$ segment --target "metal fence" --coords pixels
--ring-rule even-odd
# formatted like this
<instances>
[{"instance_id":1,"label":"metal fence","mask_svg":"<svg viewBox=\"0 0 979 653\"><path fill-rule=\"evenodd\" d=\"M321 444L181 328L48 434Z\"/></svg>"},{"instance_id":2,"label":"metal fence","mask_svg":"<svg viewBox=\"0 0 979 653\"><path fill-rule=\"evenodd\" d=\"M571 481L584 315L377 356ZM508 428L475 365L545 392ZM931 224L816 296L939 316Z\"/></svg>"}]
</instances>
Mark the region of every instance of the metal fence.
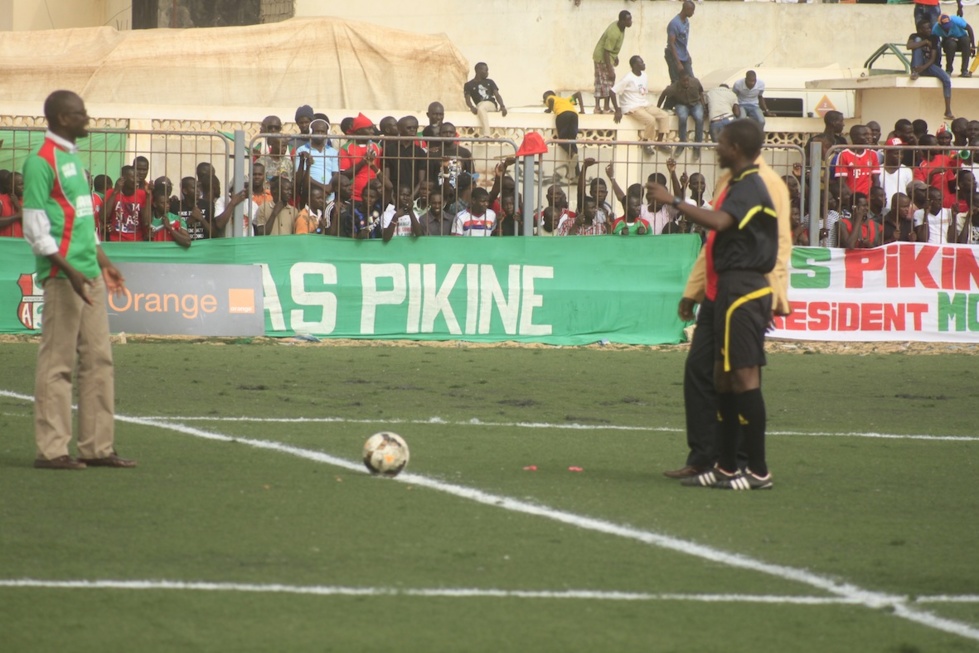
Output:
<instances>
[{"instance_id":1,"label":"metal fence","mask_svg":"<svg viewBox=\"0 0 979 653\"><path fill-rule=\"evenodd\" d=\"M196 196L204 186L212 197L220 196L223 181L229 180L232 161L232 140L225 134L214 132L98 129L90 129L88 136L77 141L79 154L87 166L93 190L102 197L122 186L122 169L132 165L136 189L151 191L156 182L165 185L171 198L170 209L176 209L182 202L181 178L194 178L192 193ZM1 130L0 169L16 172L20 171L27 156L38 149L44 138L45 128L9 128ZM124 219L123 215L110 217L106 206L98 217L101 238L108 240L114 232L114 219ZM207 163L214 173L208 177L219 180L216 184L201 183L200 167Z\"/></svg>"},{"instance_id":2,"label":"metal fence","mask_svg":"<svg viewBox=\"0 0 979 653\"><path fill-rule=\"evenodd\" d=\"M552 235L563 213L580 212L585 197L597 200L596 222L609 225L625 211L618 195L631 191L643 198L647 216L661 210L644 199L649 178L661 180L678 195L697 203L712 204L715 183L722 173L712 143L680 143L660 144L598 137L573 140L545 140L546 153L517 158L518 144L505 138L340 135L334 126L330 135L330 171L356 164L356 153L376 148L376 169L355 182L353 196L375 224L387 207L397 204L397 186L410 186L415 213L430 209L428 193L436 191L447 214L438 233L448 235L456 209L468 207L472 191L480 187L491 193L490 204L504 226L493 229L497 234ZM98 192L109 192L118 184L122 166L135 166L137 182L149 190L158 179L169 188L171 210L188 206L181 180L192 180L191 189L217 236L250 235L260 205L272 195L271 180L278 175L297 182L297 152L312 139L306 135L260 134L246 141L244 131L234 133L152 130L94 129L77 144ZM798 145L765 145L763 158L791 186L795 244L838 246L835 224L853 214L853 177L880 174L881 186L868 200L875 212L882 192L888 208L897 192L907 196L906 209L886 231L898 240L921 239L925 233L913 214L927 211L929 187L942 199L941 227L930 232L941 242L949 242L949 233L963 236L966 223L979 233L979 219L969 219L979 208L973 172L979 167L979 147L920 145L872 146L873 157L856 163L841 154L859 152L849 145L838 145L822 151L817 141L807 157ZM41 127L0 129L0 170L19 171L26 156L40 146L45 130ZM289 199L297 210L308 209L313 181L309 175L292 189ZM881 169L886 156L898 156L913 187L895 188L897 177ZM691 227L665 209L655 232L687 230ZM277 164L269 165L269 142L286 139ZM263 177L255 178L256 163L266 163ZM107 216L102 228L111 229L112 216ZM243 197L234 207L230 200L237 193ZM945 226L953 220L957 224L954 234Z\"/></svg>"},{"instance_id":3,"label":"metal fence","mask_svg":"<svg viewBox=\"0 0 979 653\"><path fill-rule=\"evenodd\" d=\"M262 182L275 199L281 192L281 178L289 179L288 202L317 214L323 233L349 234L346 229L332 230L332 215L339 213L341 203L349 201L365 216L368 230L373 234L388 224L391 211L401 203L400 191L410 192L411 207L419 221L429 213L425 235L449 235L456 214L470 207L472 190L483 187L489 194L488 206L497 216L497 227L494 231L511 235L522 232L519 187L522 169L516 160L517 145L509 139L482 138L360 135L287 135L263 133L256 136L249 142L250 161L247 167L252 186L246 209L261 223L261 215L254 203L268 201L268 196L262 197ZM339 188L341 170L353 180L350 190ZM260 164L264 180L254 172ZM259 234L264 225L257 224Z\"/></svg>"},{"instance_id":4,"label":"metal fence","mask_svg":"<svg viewBox=\"0 0 979 653\"><path fill-rule=\"evenodd\" d=\"M653 179L672 189L674 194L699 204L711 205L716 183L722 172L715 155L716 144L710 143L675 143L663 144L640 141L600 140L548 140L548 154L543 156L535 171L538 207L550 207L555 197L566 200L568 211L578 211L584 197L592 197L599 203L598 220L609 223L626 210L619 198L631 191L644 197L643 217L655 215L654 233L661 233L665 225L672 232L690 231L692 226L681 220L671 208L657 206L646 200L646 184ZM764 145L762 151L764 160L794 188L792 192L793 205L801 212L806 180L803 175L804 153L801 147L794 145Z\"/></svg>"}]
</instances>

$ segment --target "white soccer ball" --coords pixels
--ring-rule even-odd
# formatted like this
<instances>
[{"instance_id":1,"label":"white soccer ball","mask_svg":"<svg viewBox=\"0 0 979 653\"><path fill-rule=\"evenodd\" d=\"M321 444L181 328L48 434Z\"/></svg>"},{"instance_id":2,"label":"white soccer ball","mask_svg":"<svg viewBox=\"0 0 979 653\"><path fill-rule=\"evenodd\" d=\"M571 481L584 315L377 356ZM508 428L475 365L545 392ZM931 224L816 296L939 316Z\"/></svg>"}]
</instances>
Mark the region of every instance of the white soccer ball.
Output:
<instances>
[{"instance_id":1,"label":"white soccer ball","mask_svg":"<svg viewBox=\"0 0 979 653\"><path fill-rule=\"evenodd\" d=\"M397 476L408 464L410 455L408 445L400 435L389 431L384 431L373 434L365 443L363 450L363 461L368 470L373 474L380 474L391 477Z\"/></svg>"}]
</instances>

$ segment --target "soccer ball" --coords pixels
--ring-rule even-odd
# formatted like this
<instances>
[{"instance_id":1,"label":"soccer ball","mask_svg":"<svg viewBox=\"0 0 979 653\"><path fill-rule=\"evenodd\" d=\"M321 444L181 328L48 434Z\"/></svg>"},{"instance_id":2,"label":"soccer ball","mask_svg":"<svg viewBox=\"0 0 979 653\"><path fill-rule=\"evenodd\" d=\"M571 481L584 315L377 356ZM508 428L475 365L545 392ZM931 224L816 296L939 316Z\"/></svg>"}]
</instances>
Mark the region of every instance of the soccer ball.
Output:
<instances>
[{"instance_id":1,"label":"soccer ball","mask_svg":"<svg viewBox=\"0 0 979 653\"><path fill-rule=\"evenodd\" d=\"M389 431L383 431L374 434L365 442L363 450L363 461L368 470L373 474L380 474L391 477L397 476L406 466L409 460L409 451L407 443L400 435Z\"/></svg>"}]
</instances>

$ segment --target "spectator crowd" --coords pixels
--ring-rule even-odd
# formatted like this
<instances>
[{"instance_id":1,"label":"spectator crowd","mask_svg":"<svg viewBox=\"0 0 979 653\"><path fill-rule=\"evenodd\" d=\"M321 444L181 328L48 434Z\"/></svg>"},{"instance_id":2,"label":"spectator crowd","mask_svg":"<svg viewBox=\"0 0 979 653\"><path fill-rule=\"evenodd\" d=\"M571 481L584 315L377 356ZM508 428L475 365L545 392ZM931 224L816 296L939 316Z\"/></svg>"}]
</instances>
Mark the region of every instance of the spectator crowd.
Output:
<instances>
[{"instance_id":1,"label":"spectator crowd","mask_svg":"<svg viewBox=\"0 0 979 653\"><path fill-rule=\"evenodd\" d=\"M430 103L423 129L415 116L385 117L376 124L362 113L341 120L338 139L327 116L304 104L294 113L298 134L283 134L283 121L273 114L264 118L243 191L224 192L212 163L200 162L192 176L151 178L149 158L141 156L121 168L115 180L103 174L90 179L99 235L103 241L168 241L187 248L196 240L244 235L306 234L390 241L391 237L523 235L523 200L508 169L516 159L502 157L485 180L475 170L472 151L462 146L441 102ZM872 247L895 241L979 244L979 197L976 193L979 122L951 114L951 74L957 56L962 78L971 76L968 64L976 49L973 28L959 16L915 14L917 30L909 36L913 77L934 75L943 81L946 120L932 135L925 121L900 119L886 136L876 122L852 126L844 137L844 115L832 110L824 115L825 130L805 143L808 158L813 142L821 144L827 171L819 188L804 188L803 177L812 161L795 165L785 178L793 200L793 241L799 245L810 245L809 224L819 224L818 243L832 247ZM695 144L716 138L725 125L744 117L764 126L769 115L764 82L752 69L730 87L725 84L706 90L695 76L688 44L696 3L686 0L668 26L664 55L671 81L654 104L649 101L645 60L637 54L628 58L629 72L617 80L615 69L633 17L625 10L603 32L593 51L595 113L613 113L616 124L627 118L637 123L644 156L665 152L665 169L648 175L645 183L620 188L613 166L588 157L579 162L575 143L560 144L575 165L573 199L558 183L547 188L534 212L533 233L540 236L601 235L649 235L696 232L673 206L656 203L649 188L655 183L667 185L685 202L710 208L706 178L699 167L677 172L692 118ZM508 115L499 86L489 76L489 65L480 61L462 91L468 108L478 117L481 136L489 135L491 114ZM22 174L0 169L0 236L21 237ZM577 115L586 111L580 92L567 98L548 90L542 98L547 111L554 114L558 138L574 141L578 133ZM672 109L678 121L679 146L666 143ZM530 133L518 155L540 153ZM807 212L811 205L823 207L814 221ZM694 147L690 159L696 165L702 149ZM240 227L231 221L242 204ZM589 176L589 170L604 170L605 176Z\"/></svg>"}]
</instances>

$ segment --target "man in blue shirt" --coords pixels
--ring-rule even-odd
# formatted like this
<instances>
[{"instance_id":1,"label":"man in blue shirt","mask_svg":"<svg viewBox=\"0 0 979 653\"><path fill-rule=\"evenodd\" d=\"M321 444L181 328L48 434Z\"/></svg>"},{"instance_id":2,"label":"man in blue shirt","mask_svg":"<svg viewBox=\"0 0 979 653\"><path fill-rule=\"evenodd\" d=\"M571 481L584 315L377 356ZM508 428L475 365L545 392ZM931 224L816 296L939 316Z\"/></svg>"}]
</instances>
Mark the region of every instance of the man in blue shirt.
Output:
<instances>
[{"instance_id":1,"label":"man in blue shirt","mask_svg":"<svg viewBox=\"0 0 979 653\"><path fill-rule=\"evenodd\" d=\"M684 68L689 77L694 77L692 66L692 60L688 50L688 43L690 27L689 18L695 14L696 6L692 0L685 0L679 14L670 21L667 28L668 42L665 52L665 57L669 72L671 83L678 81L680 68Z\"/></svg>"},{"instance_id":2,"label":"man in blue shirt","mask_svg":"<svg viewBox=\"0 0 979 653\"><path fill-rule=\"evenodd\" d=\"M953 65L956 52L961 55L961 77L972 77L968 67L970 56L975 56L976 52L975 37L972 27L961 17L942 14L933 28L932 33L941 39L941 47L945 55L945 70L950 76L953 71Z\"/></svg>"},{"instance_id":3,"label":"man in blue shirt","mask_svg":"<svg viewBox=\"0 0 979 653\"><path fill-rule=\"evenodd\" d=\"M310 141L301 145L297 148L295 157L296 175L296 188L303 197L308 198L310 187L319 187L324 193L328 201L332 201L334 190L331 183L334 174L339 172L338 151L332 147L328 139L329 124L325 120L317 119L310 123Z\"/></svg>"}]
</instances>

